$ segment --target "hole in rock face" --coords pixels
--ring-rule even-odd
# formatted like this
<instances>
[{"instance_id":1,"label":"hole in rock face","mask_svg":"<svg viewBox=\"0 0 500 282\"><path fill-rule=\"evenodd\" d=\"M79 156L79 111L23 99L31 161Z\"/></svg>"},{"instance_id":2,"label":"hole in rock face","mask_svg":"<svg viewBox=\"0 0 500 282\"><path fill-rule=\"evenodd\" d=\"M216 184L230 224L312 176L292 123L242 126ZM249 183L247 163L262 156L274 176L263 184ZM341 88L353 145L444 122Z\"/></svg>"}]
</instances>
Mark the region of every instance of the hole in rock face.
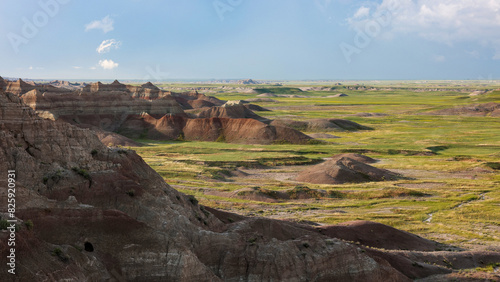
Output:
<instances>
[{"instance_id":1,"label":"hole in rock face","mask_svg":"<svg viewBox=\"0 0 500 282\"><path fill-rule=\"evenodd\" d=\"M93 252L94 250L94 249L93 245L89 242L85 242L84 245L84 247L85 251L89 252Z\"/></svg>"}]
</instances>

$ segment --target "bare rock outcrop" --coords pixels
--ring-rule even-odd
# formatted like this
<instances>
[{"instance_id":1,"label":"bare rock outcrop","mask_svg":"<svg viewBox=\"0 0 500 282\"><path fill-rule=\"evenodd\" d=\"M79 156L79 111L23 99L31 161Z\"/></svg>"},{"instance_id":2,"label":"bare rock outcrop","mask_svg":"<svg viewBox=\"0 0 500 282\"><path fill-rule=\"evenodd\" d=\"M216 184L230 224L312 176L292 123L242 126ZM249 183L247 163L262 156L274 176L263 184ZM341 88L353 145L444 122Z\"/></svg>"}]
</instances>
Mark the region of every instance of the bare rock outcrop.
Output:
<instances>
[{"instance_id":1,"label":"bare rock outcrop","mask_svg":"<svg viewBox=\"0 0 500 282\"><path fill-rule=\"evenodd\" d=\"M365 163L346 157L340 157L338 158L333 158L322 163L311 167L299 173L296 179L298 181L317 184L331 184L354 183L377 181L383 181L394 180L400 178L398 174L382 169L376 168Z\"/></svg>"},{"instance_id":2,"label":"bare rock outcrop","mask_svg":"<svg viewBox=\"0 0 500 282\"><path fill-rule=\"evenodd\" d=\"M305 143L312 138L301 133L283 124L269 125L270 120L259 116L252 111L247 103L239 102L225 102L213 97L206 96L195 91L184 93L175 93L163 91L151 83L146 83L140 86L126 85L116 80L110 84L104 84L100 82L92 83L79 90L73 91L48 85L33 85L26 83L20 79L16 82L4 82L7 92L19 96L21 100L32 108L42 118L67 122L80 127L95 129L105 144L126 145L134 142L126 138L144 138L164 140L183 140L218 141L241 143L268 144L275 142ZM201 109L197 116L193 113L186 114L182 108L190 108ZM105 135L102 131L114 132ZM118 134L125 136L121 138Z\"/></svg>"},{"instance_id":3,"label":"bare rock outcrop","mask_svg":"<svg viewBox=\"0 0 500 282\"><path fill-rule=\"evenodd\" d=\"M334 160L338 160L342 158L347 158L360 162L367 164L377 163L377 160L367 156L359 154L353 153L343 153L345 154L340 154L332 156L331 159Z\"/></svg>"},{"instance_id":4,"label":"bare rock outcrop","mask_svg":"<svg viewBox=\"0 0 500 282\"><path fill-rule=\"evenodd\" d=\"M197 109L207 107L218 106L222 106L225 102L218 99L214 97L204 95L195 91L179 93L171 93L170 95L185 109Z\"/></svg>"},{"instance_id":5,"label":"bare rock outcrop","mask_svg":"<svg viewBox=\"0 0 500 282\"><path fill-rule=\"evenodd\" d=\"M500 117L500 103L491 102L489 103L479 104L475 104L464 106L445 109L441 110L433 111L425 113L431 115L450 115L473 116L483 116Z\"/></svg>"},{"instance_id":6,"label":"bare rock outcrop","mask_svg":"<svg viewBox=\"0 0 500 282\"><path fill-rule=\"evenodd\" d=\"M110 86L104 86L100 83L93 83L82 91L60 92L44 92L34 89L20 96L23 101L37 112L41 117L57 120L62 120L77 125L90 125L108 131L113 131L120 127L122 122L130 115L139 115L144 112L154 115L177 114L182 114L183 110L172 97L168 96L151 100L145 99L135 99L130 92L124 90L123 84L117 83Z\"/></svg>"},{"instance_id":7,"label":"bare rock outcrop","mask_svg":"<svg viewBox=\"0 0 500 282\"><path fill-rule=\"evenodd\" d=\"M243 79L245 80L241 80L237 81L237 84L242 84L247 85L254 84L258 84L258 82L257 82L252 79Z\"/></svg>"},{"instance_id":8,"label":"bare rock outcrop","mask_svg":"<svg viewBox=\"0 0 500 282\"><path fill-rule=\"evenodd\" d=\"M329 226L316 227L321 233L329 236L359 243L366 246L391 250L404 250L427 251L435 251L440 247L436 242L426 239L420 237L410 233L402 231L386 225L374 222L360 220Z\"/></svg>"},{"instance_id":9,"label":"bare rock outcrop","mask_svg":"<svg viewBox=\"0 0 500 282\"><path fill-rule=\"evenodd\" d=\"M229 103L233 101L230 101L222 106L218 107L212 107L202 111L197 114L198 118L215 118L213 117L222 118L249 118L254 119L265 122L270 122L269 120L259 116L246 107L244 103Z\"/></svg>"},{"instance_id":10,"label":"bare rock outcrop","mask_svg":"<svg viewBox=\"0 0 500 282\"><path fill-rule=\"evenodd\" d=\"M305 143L312 138L298 131L287 127L275 126L271 126L255 119L247 118L224 118L226 117L199 118L191 119L184 116L174 115L166 115L158 119L148 114L143 114L139 116L129 116L118 130L120 134L133 138L138 138L142 137L159 140L166 140L181 139L191 141L215 141L233 143L260 144L270 144L274 142L285 142L297 144Z\"/></svg>"},{"instance_id":11,"label":"bare rock outcrop","mask_svg":"<svg viewBox=\"0 0 500 282\"><path fill-rule=\"evenodd\" d=\"M273 121L272 120L271 125L278 125L291 127L303 131L348 131L367 130L371 130L372 128L365 126L359 124L355 122L343 119L315 119L303 121L298 121L287 119L277 119Z\"/></svg>"},{"instance_id":12,"label":"bare rock outcrop","mask_svg":"<svg viewBox=\"0 0 500 282\"><path fill-rule=\"evenodd\" d=\"M55 87L70 90L77 90L81 89L87 85L86 83L74 82L59 80L53 80L55 81L50 81L48 84Z\"/></svg>"}]
</instances>

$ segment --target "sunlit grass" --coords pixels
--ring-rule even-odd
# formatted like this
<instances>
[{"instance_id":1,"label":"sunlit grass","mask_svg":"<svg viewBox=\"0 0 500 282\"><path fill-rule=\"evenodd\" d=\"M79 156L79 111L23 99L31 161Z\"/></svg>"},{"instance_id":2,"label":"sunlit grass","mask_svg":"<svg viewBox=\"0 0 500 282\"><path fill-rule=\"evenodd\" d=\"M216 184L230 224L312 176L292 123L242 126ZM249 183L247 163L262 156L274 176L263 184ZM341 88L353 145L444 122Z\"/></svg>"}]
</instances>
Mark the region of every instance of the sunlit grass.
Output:
<instances>
[{"instance_id":1,"label":"sunlit grass","mask_svg":"<svg viewBox=\"0 0 500 282\"><path fill-rule=\"evenodd\" d=\"M283 219L307 220L327 224L356 220L372 220L443 242L461 245L480 244L499 245L500 207L500 174L484 164L500 161L500 123L497 117L438 116L426 114L428 111L473 103L500 101L500 91L472 98L465 92L413 92L406 89L386 89L388 90L364 91L341 89L330 92L314 92L296 93L310 98L272 98L279 103L257 103L264 107L272 108L273 112L258 112L265 117L304 120L316 118L345 118L373 128L375 130L352 132L324 132L340 137L336 139L322 139L328 143L320 145L251 145L214 142L167 142L140 140L146 146L134 148L166 181L180 191L197 197L201 204L247 215L257 215ZM294 188L298 183L267 178L234 178L227 174L238 167L261 168L260 173L280 173L297 171L297 165L314 162L343 152L360 152L380 160L376 167L399 171L411 177L397 181L359 184L327 185L307 184L308 188L334 192L335 197L323 197L301 200L280 199L272 201L261 201L238 198L234 193L240 189L259 186L270 191L284 191ZM231 100L255 98L258 94L223 93L215 95L220 99ZM358 113L383 113L387 116L365 117L353 116ZM342 98L322 98L340 92L350 95ZM432 222L426 222L431 213ZM221 192L216 195L206 191ZM430 83L427 87L438 87Z\"/></svg>"}]
</instances>

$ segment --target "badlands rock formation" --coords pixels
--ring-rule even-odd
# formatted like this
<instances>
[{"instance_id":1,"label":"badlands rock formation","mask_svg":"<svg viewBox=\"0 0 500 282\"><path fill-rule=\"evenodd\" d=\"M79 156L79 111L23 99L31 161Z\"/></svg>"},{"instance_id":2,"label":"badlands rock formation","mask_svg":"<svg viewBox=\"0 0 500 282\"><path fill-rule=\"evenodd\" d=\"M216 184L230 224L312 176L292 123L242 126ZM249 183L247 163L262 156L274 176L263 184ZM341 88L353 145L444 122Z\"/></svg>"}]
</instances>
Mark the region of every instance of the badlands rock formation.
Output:
<instances>
[{"instance_id":1,"label":"badlands rock formation","mask_svg":"<svg viewBox=\"0 0 500 282\"><path fill-rule=\"evenodd\" d=\"M184 93L174 93L167 91L162 91L151 83L147 83L140 86L125 85L115 80L112 84L104 84L100 82L92 83L78 90L74 91L49 85L32 85L19 80L15 82L6 82L0 79L0 85L6 92L16 94L40 116L47 119L64 121L80 127L111 132L116 134L99 134L100 139L107 144L130 144L130 141L119 137L116 133L129 138L146 138L164 140L178 140L221 141L239 143L268 144L275 142L306 143L311 138L291 128L269 125L270 121L261 117L249 110L247 106L240 103L227 103L213 97L206 96L195 91ZM196 115L188 116L183 109L198 109L204 108Z\"/></svg>"},{"instance_id":2,"label":"badlands rock formation","mask_svg":"<svg viewBox=\"0 0 500 282\"><path fill-rule=\"evenodd\" d=\"M497 253L395 252L387 252L358 246L333 238L310 226L262 218L247 218L199 206L194 197L182 194L171 187L133 151L109 148L103 145L91 130L77 127L65 122L42 119L15 94L5 94L0 88L0 171L16 170L16 218L18 222L15 250L16 259L15 278L6 273L2 274L2 279L22 281L402 281L451 272L442 262L449 260L463 268L471 268L497 261L500 257ZM7 245L9 232L0 231L0 263L5 267L11 246ZM7 189L0 189L0 202L7 203ZM4 204L0 210L1 219L9 218ZM0 173L0 183L7 183L7 173Z\"/></svg>"},{"instance_id":3,"label":"badlands rock formation","mask_svg":"<svg viewBox=\"0 0 500 282\"><path fill-rule=\"evenodd\" d=\"M278 125L291 127L298 130L309 131L348 131L367 130L371 130L372 128L364 126L354 122L348 120L340 119L314 119L306 121L296 121L288 119L277 119L273 121L272 120L271 125Z\"/></svg>"},{"instance_id":4,"label":"badlands rock formation","mask_svg":"<svg viewBox=\"0 0 500 282\"><path fill-rule=\"evenodd\" d=\"M400 178L398 174L382 169L376 168L365 163L366 162L372 162L370 158L366 159L360 158L365 156L357 155L361 157L345 155L339 155L320 164L311 167L299 173L296 179L298 181L317 184L331 184L354 183L377 181L383 181L394 180Z\"/></svg>"},{"instance_id":5,"label":"badlands rock formation","mask_svg":"<svg viewBox=\"0 0 500 282\"><path fill-rule=\"evenodd\" d=\"M2 129L0 142L1 171L15 170L17 175L16 215L19 221L32 220L33 228L29 229L22 224L16 238L17 279L22 281L103 280L112 279L134 281L247 281L261 280L302 281L308 280L325 281L353 280L391 281L404 280L404 276L384 262L371 258L356 247L335 239L328 241L326 237L293 224L265 219L246 219L234 224L225 224L198 205L195 199L181 194L168 185L132 151L110 149L101 144L91 131L60 122L41 119L15 95L0 93L0 125ZM5 267L7 252L7 233L1 232L1 262ZM1 201L6 202L7 190L1 190ZM2 173L0 181L6 184L6 174Z\"/></svg>"},{"instance_id":6,"label":"badlands rock formation","mask_svg":"<svg viewBox=\"0 0 500 282\"><path fill-rule=\"evenodd\" d=\"M459 107L450 108L441 110L433 111L425 114L442 115L451 115L474 116L481 116L500 117L500 103L490 102L491 103L476 104Z\"/></svg>"}]
</instances>

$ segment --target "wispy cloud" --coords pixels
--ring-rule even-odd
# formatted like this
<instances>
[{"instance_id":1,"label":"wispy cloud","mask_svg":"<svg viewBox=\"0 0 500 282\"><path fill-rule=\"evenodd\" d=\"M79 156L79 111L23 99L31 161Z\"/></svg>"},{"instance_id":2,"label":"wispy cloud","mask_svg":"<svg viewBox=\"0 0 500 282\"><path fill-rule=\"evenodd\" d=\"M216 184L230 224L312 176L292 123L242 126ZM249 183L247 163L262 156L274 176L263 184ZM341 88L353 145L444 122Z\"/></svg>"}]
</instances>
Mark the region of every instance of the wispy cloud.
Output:
<instances>
[{"instance_id":1,"label":"wispy cloud","mask_svg":"<svg viewBox=\"0 0 500 282\"><path fill-rule=\"evenodd\" d=\"M354 15L353 17L356 19L359 18L361 18L369 16L370 12L370 8L363 6L362 7L358 9L358 10Z\"/></svg>"},{"instance_id":2,"label":"wispy cloud","mask_svg":"<svg viewBox=\"0 0 500 282\"><path fill-rule=\"evenodd\" d=\"M89 23L85 25L85 31L88 31L94 29L100 29L105 33L109 32L113 30L114 30L113 23L114 25L114 21L109 15L100 20L96 20Z\"/></svg>"},{"instance_id":3,"label":"wispy cloud","mask_svg":"<svg viewBox=\"0 0 500 282\"><path fill-rule=\"evenodd\" d=\"M78 66L74 66L71 68L76 69L80 69L83 67Z\"/></svg>"},{"instance_id":4,"label":"wispy cloud","mask_svg":"<svg viewBox=\"0 0 500 282\"><path fill-rule=\"evenodd\" d=\"M121 42L114 39L107 39L109 40L104 40L96 50L100 54L109 52L112 49L118 49L121 44Z\"/></svg>"},{"instance_id":5,"label":"wispy cloud","mask_svg":"<svg viewBox=\"0 0 500 282\"><path fill-rule=\"evenodd\" d=\"M101 60L100 59L99 64L103 69L108 69L110 70L115 68L118 67L119 64L114 62L115 61L109 60Z\"/></svg>"},{"instance_id":6,"label":"wispy cloud","mask_svg":"<svg viewBox=\"0 0 500 282\"><path fill-rule=\"evenodd\" d=\"M473 42L494 49L496 52L495 58L500 59L500 32L500 1L488 0L477 0L473 1L467 0L383 0L380 4L376 5L370 9L362 6L347 20L351 26L356 27L365 22L372 20L385 11L389 10L393 12L390 20L391 24L388 31L394 34L414 34L425 39L450 45L459 42Z\"/></svg>"},{"instance_id":7,"label":"wispy cloud","mask_svg":"<svg viewBox=\"0 0 500 282\"><path fill-rule=\"evenodd\" d=\"M442 55L434 55L433 58L434 61L437 62L444 62L446 61L446 57Z\"/></svg>"}]
</instances>

